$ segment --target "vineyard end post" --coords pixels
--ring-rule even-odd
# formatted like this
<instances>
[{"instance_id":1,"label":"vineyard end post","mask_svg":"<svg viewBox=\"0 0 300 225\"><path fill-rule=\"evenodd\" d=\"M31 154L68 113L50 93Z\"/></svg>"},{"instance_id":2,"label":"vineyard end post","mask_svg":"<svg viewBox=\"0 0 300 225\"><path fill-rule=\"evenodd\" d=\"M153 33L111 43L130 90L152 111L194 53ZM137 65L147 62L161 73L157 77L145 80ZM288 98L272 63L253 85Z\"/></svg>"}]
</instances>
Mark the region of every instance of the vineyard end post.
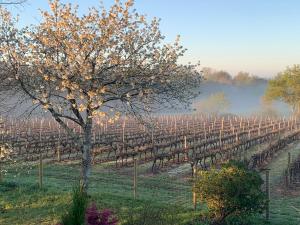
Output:
<instances>
[{"instance_id":1,"label":"vineyard end post","mask_svg":"<svg viewBox=\"0 0 300 225\"><path fill-rule=\"evenodd\" d=\"M1 157L2 151L1 153L2 149L0 145L0 184L2 181L2 168L1 161Z\"/></svg>"},{"instance_id":2,"label":"vineyard end post","mask_svg":"<svg viewBox=\"0 0 300 225\"><path fill-rule=\"evenodd\" d=\"M269 181L270 175L270 169L264 169L266 177L266 195L267 199L266 210L266 219L269 220L270 218L270 179Z\"/></svg>"},{"instance_id":3,"label":"vineyard end post","mask_svg":"<svg viewBox=\"0 0 300 225\"><path fill-rule=\"evenodd\" d=\"M60 150L61 152L60 148L60 144L57 149L57 159L59 163L61 160L61 154Z\"/></svg>"},{"instance_id":4,"label":"vineyard end post","mask_svg":"<svg viewBox=\"0 0 300 225\"><path fill-rule=\"evenodd\" d=\"M197 192L193 191L193 205L195 212L197 208L197 200L196 193ZM197 174L197 167L195 164L192 169L193 169L194 186L195 189L195 185Z\"/></svg>"},{"instance_id":5,"label":"vineyard end post","mask_svg":"<svg viewBox=\"0 0 300 225\"><path fill-rule=\"evenodd\" d=\"M137 197L137 159L134 159L134 169L133 184L133 191L134 199L138 198Z\"/></svg>"},{"instance_id":6,"label":"vineyard end post","mask_svg":"<svg viewBox=\"0 0 300 225\"><path fill-rule=\"evenodd\" d=\"M288 152L288 162L287 171L287 175L286 173L287 178L286 180L287 182L286 181L287 187L288 187L290 183L290 174L291 160L291 154L292 153Z\"/></svg>"},{"instance_id":7,"label":"vineyard end post","mask_svg":"<svg viewBox=\"0 0 300 225\"><path fill-rule=\"evenodd\" d=\"M42 158L42 154L40 151L39 158L39 188L42 188L43 184L43 163Z\"/></svg>"}]
</instances>

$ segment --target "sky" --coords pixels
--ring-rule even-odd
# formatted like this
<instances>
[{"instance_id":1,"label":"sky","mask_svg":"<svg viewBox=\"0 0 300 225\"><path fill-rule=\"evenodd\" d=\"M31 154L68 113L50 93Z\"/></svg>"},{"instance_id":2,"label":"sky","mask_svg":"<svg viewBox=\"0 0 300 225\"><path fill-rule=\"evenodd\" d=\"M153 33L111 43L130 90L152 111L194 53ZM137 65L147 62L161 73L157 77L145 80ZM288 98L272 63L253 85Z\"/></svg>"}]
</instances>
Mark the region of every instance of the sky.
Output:
<instances>
[{"instance_id":1,"label":"sky","mask_svg":"<svg viewBox=\"0 0 300 225\"><path fill-rule=\"evenodd\" d=\"M274 76L279 72L285 69L287 66L300 63L300 0L135 0L135 7L139 13L146 14L148 19L155 17L161 18L161 31L166 37L166 42L173 42L178 34L181 36L181 43L188 50L181 60L182 63L192 62L193 63L201 62L201 66L225 70L234 75L240 71L245 71L257 76L269 78ZM21 6L10 6L10 10L19 14L21 26L39 22L41 19L38 9L48 9L48 0L29 0ZM99 0L64 0L61 2L70 3L74 3L79 5L79 12L82 14L88 11L88 8L92 6L99 6ZM107 7L113 4L114 0L102 0Z\"/></svg>"}]
</instances>

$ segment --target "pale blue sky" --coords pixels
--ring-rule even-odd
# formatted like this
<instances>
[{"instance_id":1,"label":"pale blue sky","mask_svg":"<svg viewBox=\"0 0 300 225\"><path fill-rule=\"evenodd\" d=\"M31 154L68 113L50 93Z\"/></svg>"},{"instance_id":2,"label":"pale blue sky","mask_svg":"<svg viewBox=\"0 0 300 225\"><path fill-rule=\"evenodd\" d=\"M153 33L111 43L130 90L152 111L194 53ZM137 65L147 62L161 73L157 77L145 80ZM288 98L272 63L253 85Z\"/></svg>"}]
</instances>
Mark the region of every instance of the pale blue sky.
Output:
<instances>
[{"instance_id":1,"label":"pale blue sky","mask_svg":"<svg viewBox=\"0 0 300 225\"><path fill-rule=\"evenodd\" d=\"M239 71L247 71L253 74L265 77L270 77L275 75L289 65L300 63L300 0L135 0L135 8L141 13L147 14L148 18L156 16L162 19L161 24L161 29L168 41L173 41L178 33L182 38L182 43L188 50L182 61L185 62L191 61L196 63L200 59L201 65L229 71L233 75ZM47 9L48 5L48 0L29 0L24 6L11 7L12 10L20 14L21 23L27 25L31 23L35 23L40 20L38 8ZM78 3L81 13L87 12L89 6L95 6L99 5L99 0L64 0L63 2ZM112 4L113 0L102 0L108 6Z\"/></svg>"}]
</instances>

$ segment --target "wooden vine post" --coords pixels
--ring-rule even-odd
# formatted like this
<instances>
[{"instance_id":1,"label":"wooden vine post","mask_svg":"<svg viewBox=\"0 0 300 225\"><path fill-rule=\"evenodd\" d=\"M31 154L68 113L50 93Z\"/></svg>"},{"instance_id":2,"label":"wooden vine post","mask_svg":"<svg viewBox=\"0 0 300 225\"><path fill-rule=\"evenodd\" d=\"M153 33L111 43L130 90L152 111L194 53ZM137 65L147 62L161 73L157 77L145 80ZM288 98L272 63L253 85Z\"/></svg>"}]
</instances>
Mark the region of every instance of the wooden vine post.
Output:
<instances>
[{"instance_id":1,"label":"wooden vine post","mask_svg":"<svg viewBox=\"0 0 300 225\"><path fill-rule=\"evenodd\" d=\"M204 135L205 141L207 141L207 137L206 128L206 123L204 121Z\"/></svg>"},{"instance_id":2,"label":"wooden vine post","mask_svg":"<svg viewBox=\"0 0 300 225\"><path fill-rule=\"evenodd\" d=\"M219 133L219 141L221 147L222 145L222 130L220 130Z\"/></svg>"},{"instance_id":3,"label":"wooden vine post","mask_svg":"<svg viewBox=\"0 0 300 225\"><path fill-rule=\"evenodd\" d=\"M59 163L61 160L61 151L60 153L61 149L60 150L61 146L61 137L60 128L59 126L58 134L59 138L58 136L59 142L58 140L59 144L58 142L57 153L57 159Z\"/></svg>"},{"instance_id":4,"label":"wooden vine post","mask_svg":"<svg viewBox=\"0 0 300 225\"><path fill-rule=\"evenodd\" d=\"M195 164L192 169L193 169L193 174L194 182L193 189L195 189L195 184L197 176L197 167ZM197 198L195 190L193 190L193 205L195 211L197 208Z\"/></svg>"},{"instance_id":5,"label":"wooden vine post","mask_svg":"<svg viewBox=\"0 0 300 225\"><path fill-rule=\"evenodd\" d=\"M134 168L133 183L133 194L135 200L137 197L137 159L134 159Z\"/></svg>"},{"instance_id":6,"label":"wooden vine post","mask_svg":"<svg viewBox=\"0 0 300 225\"><path fill-rule=\"evenodd\" d=\"M175 118L175 123L174 127L175 133L175 139L177 142L177 125L176 116Z\"/></svg>"},{"instance_id":7,"label":"wooden vine post","mask_svg":"<svg viewBox=\"0 0 300 225\"><path fill-rule=\"evenodd\" d=\"M2 175L2 167L1 163L2 164L1 160L2 152L2 146L0 146L0 184L3 180ZM4 137L5 127L5 123L3 123L3 132L2 130L0 134L1 136L1 144L4 145ZM0 121L2 122L3 120L2 119L2 115Z\"/></svg>"},{"instance_id":8,"label":"wooden vine post","mask_svg":"<svg viewBox=\"0 0 300 225\"><path fill-rule=\"evenodd\" d=\"M223 132L224 126L224 117L222 117L222 124L221 129Z\"/></svg>"},{"instance_id":9,"label":"wooden vine post","mask_svg":"<svg viewBox=\"0 0 300 225\"><path fill-rule=\"evenodd\" d=\"M288 187L290 183L290 172L291 158L291 154L292 153L288 152L288 164L286 172L286 187Z\"/></svg>"},{"instance_id":10,"label":"wooden vine post","mask_svg":"<svg viewBox=\"0 0 300 225\"><path fill-rule=\"evenodd\" d=\"M196 136L195 125L193 121L193 153L197 152L196 151Z\"/></svg>"},{"instance_id":11,"label":"wooden vine post","mask_svg":"<svg viewBox=\"0 0 300 225\"><path fill-rule=\"evenodd\" d=\"M60 146L60 143L57 148L57 159L59 163L61 160Z\"/></svg>"},{"instance_id":12,"label":"wooden vine post","mask_svg":"<svg viewBox=\"0 0 300 225\"><path fill-rule=\"evenodd\" d=\"M187 142L187 138L188 137L184 136L184 146L185 156L185 160L188 160L188 155Z\"/></svg>"},{"instance_id":13,"label":"wooden vine post","mask_svg":"<svg viewBox=\"0 0 300 225\"><path fill-rule=\"evenodd\" d=\"M39 156L39 188L42 188L43 184L43 168L42 153L40 149ZM44 123L43 118L40 123L39 141L40 142L42 142L42 135L43 121Z\"/></svg>"},{"instance_id":14,"label":"wooden vine post","mask_svg":"<svg viewBox=\"0 0 300 225\"><path fill-rule=\"evenodd\" d=\"M39 159L39 188L42 188L43 184L43 164L42 157L42 153L40 150Z\"/></svg>"},{"instance_id":15,"label":"wooden vine post","mask_svg":"<svg viewBox=\"0 0 300 225\"><path fill-rule=\"evenodd\" d=\"M4 151L4 155L2 152L2 146L0 146L0 184L3 180L2 173L2 163L1 159L2 153L3 155L4 156L3 158L4 160L5 155L4 157L5 152ZM5 146L4 145L5 141L4 140L5 127L5 123L3 122L2 115L0 121L4 123L0 124L3 125L3 132L2 130L0 134L1 136L1 145Z\"/></svg>"},{"instance_id":16,"label":"wooden vine post","mask_svg":"<svg viewBox=\"0 0 300 225\"><path fill-rule=\"evenodd\" d=\"M2 167L1 162L2 164L1 159L2 151L2 147L0 145L0 184L2 181Z\"/></svg>"},{"instance_id":17,"label":"wooden vine post","mask_svg":"<svg viewBox=\"0 0 300 225\"><path fill-rule=\"evenodd\" d=\"M154 150L154 129L152 126L151 135L151 141L152 147Z\"/></svg>"},{"instance_id":18,"label":"wooden vine post","mask_svg":"<svg viewBox=\"0 0 300 225\"><path fill-rule=\"evenodd\" d=\"M125 150L125 131L126 121L125 123L126 118L126 116L123 121L122 130L122 139L123 149L123 153Z\"/></svg>"},{"instance_id":19,"label":"wooden vine post","mask_svg":"<svg viewBox=\"0 0 300 225\"><path fill-rule=\"evenodd\" d=\"M270 170L268 170L270 169L266 170L266 186L267 200L266 215L266 219L269 220L270 216L270 189L269 174Z\"/></svg>"},{"instance_id":20,"label":"wooden vine post","mask_svg":"<svg viewBox=\"0 0 300 225\"><path fill-rule=\"evenodd\" d=\"M266 179L265 177L266 188L265 186L266 190L265 189L266 193L266 196L267 200L266 205L266 215L265 215L267 220L271 219L270 218L270 183L269 179L270 173L270 169L263 169L260 171L265 171Z\"/></svg>"}]
</instances>

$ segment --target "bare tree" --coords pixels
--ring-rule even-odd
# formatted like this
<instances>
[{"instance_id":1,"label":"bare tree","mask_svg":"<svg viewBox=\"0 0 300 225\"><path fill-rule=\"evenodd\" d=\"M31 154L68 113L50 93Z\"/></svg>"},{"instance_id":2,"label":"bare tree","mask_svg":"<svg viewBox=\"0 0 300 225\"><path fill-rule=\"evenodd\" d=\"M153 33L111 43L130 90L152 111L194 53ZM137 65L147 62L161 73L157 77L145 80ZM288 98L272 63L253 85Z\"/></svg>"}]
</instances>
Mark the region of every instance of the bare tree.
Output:
<instances>
[{"instance_id":1,"label":"bare tree","mask_svg":"<svg viewBox=\"0 0 300 225\"><path fill-rule=\"evenodd\" d=\"M2 23L0 33L1 42L0 47L1 61L9 75L7 84L12 92L18 91L26 97L32 100L36 107L41 107L50 113L53 117L72 137L76 138L82 148L82 178L84 187L87 191L91 165L92 129L95 118L101 119L105 118L113 122L125 113L133 115L140 118L162 107L172 107L179 104L189 105L191 99L198 94L195 90L199 87L201 77L195 68L199 65L181 65L177 63L178 59L185 51L177 39L174 44L164 44L162 35L159 29L159 20L155 18L149 22L141 15L132 10L133 1L129 0L123 4L118 1L108 10L92 8L86 16L78 16L77 7L54 0L50 2L50 12L42 11L43 21L39 24L26 29L19 30L8 12L2 9ZM81 141L64 120L71 120L83 129L84 136Z\"/></svg>"}]
</instances>

